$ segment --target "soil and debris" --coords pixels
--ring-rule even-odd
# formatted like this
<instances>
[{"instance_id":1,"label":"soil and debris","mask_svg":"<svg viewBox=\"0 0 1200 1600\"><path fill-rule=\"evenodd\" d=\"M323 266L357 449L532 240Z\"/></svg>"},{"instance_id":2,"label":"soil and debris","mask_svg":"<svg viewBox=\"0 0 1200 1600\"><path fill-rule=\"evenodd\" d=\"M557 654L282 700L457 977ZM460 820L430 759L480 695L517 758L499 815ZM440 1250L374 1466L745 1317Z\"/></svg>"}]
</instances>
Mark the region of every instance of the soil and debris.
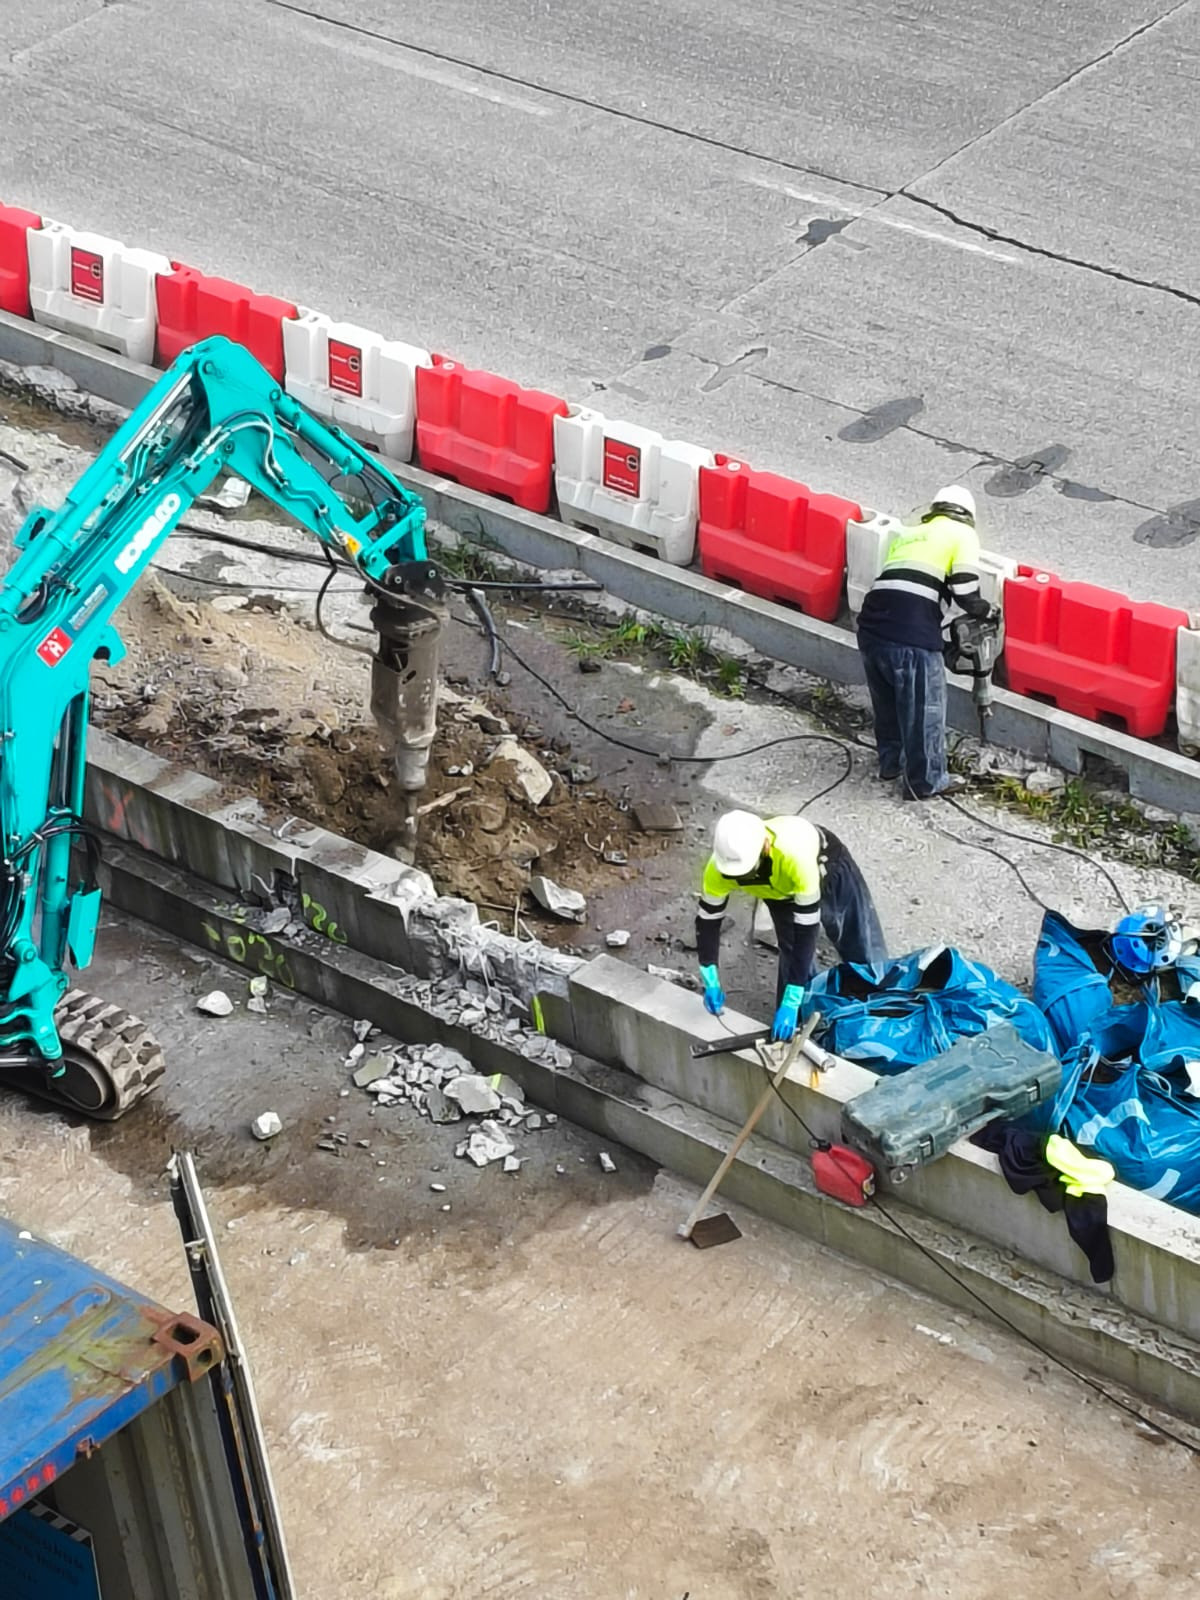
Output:
<instances>
[{"instance_id":1,"label":"soil and debris","mask_svg":"<svg viewBox=\"0 0 1200 1600\"><path fill-rule=\"evenodd\" d=\"M94 720L99 727L221 781L231 793L254 795L275 822L294 814L377 850L388 851L398 839L400 809L387 753L373 725L362 720L368 692L366 667L302 622L262 602L225 612L203 601L182 600L151 573L127 603L121 619L129 654L117 665L98 664L94 676ZM552 738L529 716L508 708L497 691L467 696L447 684L441 692L439 724L422 801L418 864L430 872L438 889L512 916L532 877L547 877L580 896L633 874L628 864L660 851L669 834L639 829L628 801L604 792L561 734Z\"/></svg>"}]
</instances>

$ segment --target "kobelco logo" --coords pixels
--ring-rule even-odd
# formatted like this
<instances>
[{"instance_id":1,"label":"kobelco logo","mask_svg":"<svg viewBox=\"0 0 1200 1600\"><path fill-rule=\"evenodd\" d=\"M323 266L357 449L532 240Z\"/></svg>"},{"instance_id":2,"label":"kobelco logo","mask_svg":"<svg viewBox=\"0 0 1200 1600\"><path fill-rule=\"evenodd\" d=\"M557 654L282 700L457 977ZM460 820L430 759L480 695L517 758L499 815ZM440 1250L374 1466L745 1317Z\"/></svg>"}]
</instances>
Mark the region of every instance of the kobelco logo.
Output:
<instances>
[{"instance_id":1,"label":"kobelco logo","mask_svg":"<svg viewBox=\"0 0 1200 1600\"><path fill-rule=\"evenodd\" d=\"M166 496L138 529L129 542L116 557L114 564L119 573L127 574L150 546L176 512L180 510L182 503L178 495L172 492Z\"/></svg>"}]
</instances>

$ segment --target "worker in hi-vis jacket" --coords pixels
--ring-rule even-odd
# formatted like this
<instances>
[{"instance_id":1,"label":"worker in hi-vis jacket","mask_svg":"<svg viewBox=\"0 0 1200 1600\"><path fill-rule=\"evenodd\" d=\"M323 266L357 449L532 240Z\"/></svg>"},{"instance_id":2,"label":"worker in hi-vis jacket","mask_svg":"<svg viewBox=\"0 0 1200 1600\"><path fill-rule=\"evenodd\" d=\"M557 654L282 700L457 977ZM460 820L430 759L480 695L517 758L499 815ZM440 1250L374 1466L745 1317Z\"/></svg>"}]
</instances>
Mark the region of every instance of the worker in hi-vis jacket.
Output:
<instances>
[{"instance_id":1,"label":"worker in hi-vis jacket","mask_svg":"<svg viewBox=\"0 0 1200 1600\"><path fill-rule=\"evenodd\" d=\"M946 753L946 689L942 629L943 616L952 605L977 619L995 615L980 591L980 546L975 526L976 504L969 488L953 485L940 489L918 523L902 526L890 542L881 571L867 594L857 620L857 640L871 701L881 781L901 780L905 797L923 800L962 789L964 780L948 773Z\"/></svg>"},{"instance_id":2,"label":"worker in hi-vis jacket","mask_svg":"<svg viewBox=\"0 0 1200 1600\"><path fill-rule=\"evenodd\" d=\"M730 893L739 890L766 903L778 937L779 959L773 1039L792 1039L806 988L812 975L819 926L823 926L842 961L866 965L886 960L884 937L868 886L850 851L832 832L796 815L765 819L739 809L720 816L715 827L712 853L705 867L696 923L697 948L706 1008L715 1016L723 1011L726 999L718 975L720 935Z\"/></svg>"}]
</instances>

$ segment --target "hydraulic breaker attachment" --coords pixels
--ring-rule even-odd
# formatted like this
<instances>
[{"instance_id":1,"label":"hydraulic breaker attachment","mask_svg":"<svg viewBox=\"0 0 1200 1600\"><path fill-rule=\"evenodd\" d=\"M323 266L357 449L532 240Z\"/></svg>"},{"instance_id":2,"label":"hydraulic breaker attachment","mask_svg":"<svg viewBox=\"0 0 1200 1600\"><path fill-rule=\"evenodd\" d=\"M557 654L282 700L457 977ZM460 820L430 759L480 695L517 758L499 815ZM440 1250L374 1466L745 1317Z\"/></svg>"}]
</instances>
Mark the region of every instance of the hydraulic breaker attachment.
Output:
<instances>
[{"instance_id":1,"label":"hydraulic breaker attachment","mask_svg":"<svg viewBox=\"0 0 1200 1600\"><path fill-rule=\"evenodd\" d=\"M402 801L400 836L393 848L398 857L411 862L415 851L418 797L426 783L429 754L435 735L440 640L448 614L443 580L431 562L418 562L396 567L373 592L376 598L369 617L378 637L372 665L371 711L386 742L391 746L395 774Z\"/></svg>"}]
</instances>

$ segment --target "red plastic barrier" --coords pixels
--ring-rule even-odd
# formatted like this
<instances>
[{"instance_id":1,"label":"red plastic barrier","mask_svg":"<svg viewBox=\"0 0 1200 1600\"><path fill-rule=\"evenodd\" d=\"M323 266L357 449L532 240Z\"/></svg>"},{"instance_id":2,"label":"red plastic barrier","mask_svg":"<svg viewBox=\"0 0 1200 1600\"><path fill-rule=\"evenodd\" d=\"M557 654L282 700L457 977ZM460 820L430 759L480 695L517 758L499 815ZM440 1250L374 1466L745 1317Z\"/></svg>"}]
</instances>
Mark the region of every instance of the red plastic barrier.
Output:
<instances>
[{"instance_id":1,"label":"red plastic barrier","mask_svg":"<svg viewBox=\"0 0 1200 1600\"><path fill-rule=\"evenodd\" d=\"M473 370L435 355L433 366L416 369L417 456L422 467L441 473L467 486L506 498L530 511L544 513L549 509L553 466L553 417L568 414L567 402L553 395L525 388L485 371Z\"/></svg>"},{"instance_id":2,"label":"red plastic barrier","mask_svg":"<svg viewBox=\"0 0 1200 1600\"><path fill-rule=\"evenodd\" d=\"M38 214L19 208L0 204L0 310L27 319L31 318L29 291L29 266L27 234L30 229L42 229L42 219Z\"/></svg>"},{"instance_id":3,"label":"red plastic barrier","mask_svg":"<svg viewBox=\"0 0 1200 1600\"><path fill-rule=\"evenodd\" d=\"M1146 739L1162 734L1175 697L1177 630L1190 622L1185 611L1153 603L1136 603L1121 594L1081 582L1064 582L1053 574L1021 564L1016 577L1006 579L1004 589L1005 663L1008 686L1017 693L1042 696L1063 710L1097 721L1105 714L1123 720L1130 734Z\"/></svg>"},{"instance_id":4,"label":"red plastic barrier","mask_svg":"<svg viewBox=\"0 0 1200 1600\"><path fill-rule=\"evenodd\" d=\"M284 365L282 321L298 317L296 305L272 296L258 294L235 282L202 274L197 270L173 261L171 275L161 275L155 280L158 317L157 364L168 367L184 349L205 338L221 334L246 347L278 382L283 383Z\"/></svg>"},{"instance_id":5,"label":"red plastic barrier","mask_svg":"<svg viewBox=\"0 0 1200 1600\"><path fill-rule=\"evenodd\" d=\"M845 577L847 520L862 520L861 507L837 496L813 493L805 484L751 468L718 454L716 467L699 469L699 544L701 569L708 577L740 586L749 593L794 604L809 615L832 622L839 612Z\"/></svg>"}]
</instances>

